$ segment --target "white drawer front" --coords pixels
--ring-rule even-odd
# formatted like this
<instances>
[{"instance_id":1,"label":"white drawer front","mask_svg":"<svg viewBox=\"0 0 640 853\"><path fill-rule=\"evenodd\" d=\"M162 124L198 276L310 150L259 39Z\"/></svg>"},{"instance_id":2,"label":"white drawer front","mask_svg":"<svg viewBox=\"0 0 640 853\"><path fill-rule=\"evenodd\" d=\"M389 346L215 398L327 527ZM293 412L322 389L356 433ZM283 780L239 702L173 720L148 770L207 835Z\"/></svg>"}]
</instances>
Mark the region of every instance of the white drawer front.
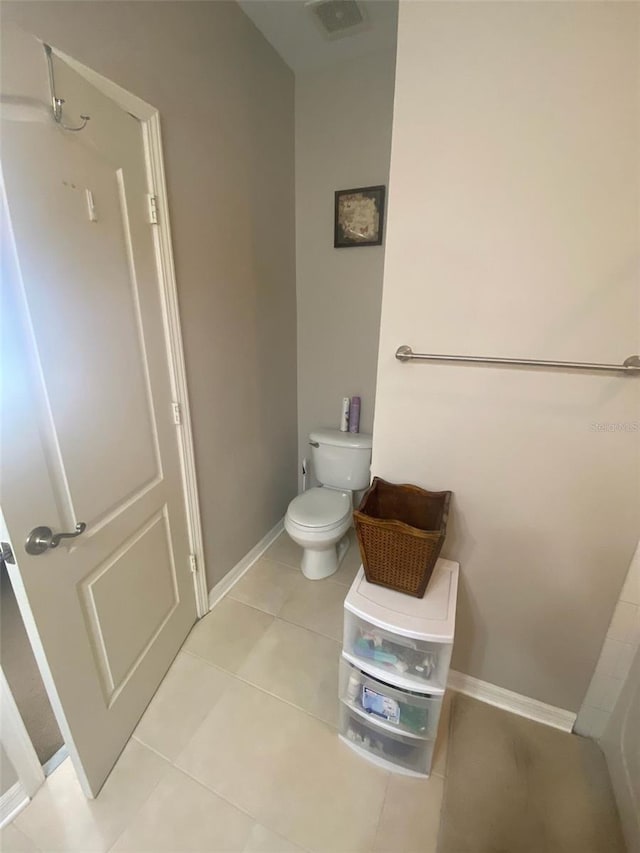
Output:
<instances>
[{"instance_id":1,"label":"white drawer front","mask_svg":"<svg viewBox=\"0 0 640 853\"><path fill-rule=\"evenodd\" d=\"M342 658L340 666L340 699L354 712L380 728L412 738L427 739L435 739L442 701L442 694L432 696L404 691L372 678Z\"/></svg>"},{"instance_id":2,"label":"white drawer front","mask_svg":"<svg viewBox=\"0 0 640 853\"><path fill-rule=\"evenodd\" d=\"M378 727L355 712L345 704L341 702L340 727L341 735L348 743L369 756L374 760L410 773L421 775L429 775L435 741L412 738L389 732Z\"/></svg>"},{"instance_id":3,"label":"white drawer front","mask_svg":"<svg viewBox=\"0 0 640 853\"><path fill-rule=\"evenodd\" d=\"M453 645L426 642L395 634L374 625L345 609L343 649L347 656L356 665L370 673L375 677L402 689L428 693L444 693Z\"/></svg>"}]
</instances>

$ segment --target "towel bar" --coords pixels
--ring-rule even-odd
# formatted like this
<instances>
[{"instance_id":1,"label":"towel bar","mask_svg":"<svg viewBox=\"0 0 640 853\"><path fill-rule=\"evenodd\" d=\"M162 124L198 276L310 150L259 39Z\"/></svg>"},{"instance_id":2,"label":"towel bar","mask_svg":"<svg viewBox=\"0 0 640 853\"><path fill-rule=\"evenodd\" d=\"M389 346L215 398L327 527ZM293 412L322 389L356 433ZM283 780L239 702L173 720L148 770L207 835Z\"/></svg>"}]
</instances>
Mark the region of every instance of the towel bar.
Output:
<instances>
[{"instance_id":1,"label":"towel bar","mask_svg":"<svg viewBox=\"0 0 640 853\"><path fill-rule=\"evenodd\" d=\"M537 367L557 369L563 369L608 372L624 374L635 374L640 373L640 356L636 355L629 356L622 364L587 363L577 362L489 357L454 355L414 353L410 346L404 345L397 349L395 356L399 361L404 362L415 360L422 361L428 361L511 366Z\"/></svg>"}]
</instances>

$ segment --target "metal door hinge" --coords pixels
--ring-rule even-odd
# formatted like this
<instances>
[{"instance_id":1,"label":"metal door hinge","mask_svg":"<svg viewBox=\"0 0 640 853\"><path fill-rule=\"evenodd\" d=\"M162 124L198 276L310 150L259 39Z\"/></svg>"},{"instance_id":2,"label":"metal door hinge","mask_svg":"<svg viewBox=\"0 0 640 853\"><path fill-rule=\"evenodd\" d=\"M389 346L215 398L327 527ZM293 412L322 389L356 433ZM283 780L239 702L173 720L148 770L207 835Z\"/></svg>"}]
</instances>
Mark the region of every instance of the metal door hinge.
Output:
<instances>
[{"instance_id":1,"label":"metal door hinge","mask_svg":"<svg viewBox=\"0 0 640 853\"><path fill-rule=\"evenodd\" d=\"M181 425L182 421L181 406L179 402L174 401L172 404L173 418L175 425Z\"/></svg>"},{"instance_id":2,"label":"metal door hinge","mask_svg":"<svg viewBox=\"0 0 640 853\"><path fill-rule=\"evenodd\" d=\"M90 222L97 222L98 220L97 212L93 195L92 191L87 188L85 191L87 204L88 213L88 217Z\"/></svg>"},{"instance_id":3,"label":"metal door hinge","mask_svg":"<svg viewBox=\"0 0 640 853\"><path fill-rule=\"evenodd\" d=\"M149 224L158 224L158 209L157 196L151 194L147 195L148 204L148 208Z\"/></svg>"},{"instance_id":4,"label":"metal door hinge","mask_svg":"<svg viewBox=\"0 0 640 853\"><path fill-rule=\"evenodd\" d=\"M197 560L196 556L194 554L190 554L189 556L189 560L190 568L191 572L195 574L198 571Z\"/></svg>"}]
</instances>

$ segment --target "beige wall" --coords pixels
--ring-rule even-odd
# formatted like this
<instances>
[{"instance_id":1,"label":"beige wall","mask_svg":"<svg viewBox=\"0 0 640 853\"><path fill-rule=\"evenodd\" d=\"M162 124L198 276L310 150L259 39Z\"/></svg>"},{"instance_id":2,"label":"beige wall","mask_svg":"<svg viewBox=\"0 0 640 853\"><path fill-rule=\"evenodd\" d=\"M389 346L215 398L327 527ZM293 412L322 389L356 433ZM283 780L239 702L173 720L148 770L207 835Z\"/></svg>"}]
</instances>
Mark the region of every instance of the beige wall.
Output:
<instances>
[{"instance_id":1,"label":"beige wall","mask_svg":"<svg viewBox=\"0 0 640 853\"><path fill-rule=\"evenodd\" d=\"M296 325L294 231L294 85L292 73L234 2L4 2L3 20L11 20L155 106L161 115L176 266L192 411L209 587L219 580L281 518L296 489ZM42 81L46 87L46 68L43 58Z\"/></svg>"},{"instance_id":2,"label":"beige wall","mask_svg":"<svg viewBox=\"0 0 640 853\"><path fill-rule=\"evenodd\" d=\"M481 679L575 712L581 704L637 540L640 505L640 452L638 431L598 432L591 425L605 422L639 424L640 381L616 376L396 362L393 352L405 342L417 351L615 362L640 349L640 293L638 274L640 171L638 4L619 3L401 3L390 182L391 191L386 250L374 438L373 472L396 481L412 481L433 489L453 489L455 497L445 554L463 565L453 667Z\"/></svg>"},{"instance_id":3,"label":"beige wall","mask_svg":"<svg viewBox=\"0 0 640 853\"><path fill-rule=\"evenodd\" d=\"M299 460L308 455L307 438L310 430L319 426L338 426L342 396L362 396L361 431L372 431L376 365L381 302L384 246L348 249L333 249L333 218L334 190L388 183L395 60L395 51L362 57L326 70L296 75L296 250L298 322L298 402Z\"/></svg>"}]
</instances>

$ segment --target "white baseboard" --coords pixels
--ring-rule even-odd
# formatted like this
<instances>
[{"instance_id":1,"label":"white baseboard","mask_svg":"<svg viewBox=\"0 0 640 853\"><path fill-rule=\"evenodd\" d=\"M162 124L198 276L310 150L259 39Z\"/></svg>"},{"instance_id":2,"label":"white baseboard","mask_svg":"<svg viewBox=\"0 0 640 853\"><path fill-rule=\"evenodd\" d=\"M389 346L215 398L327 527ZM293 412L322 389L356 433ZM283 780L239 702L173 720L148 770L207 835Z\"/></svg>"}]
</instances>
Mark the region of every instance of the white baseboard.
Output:
<instances>
[{"instance_id":1,"label":"white baseboard","mask_svg":"<svg viewBox=\"0 0 640 853\"><path fill-rule=\"evenodd\" d=\"M543 724L568 732L572 731L576 718L576 713L550 705L535 699L522 695L454 670L449 670L448 687L456 691L494 706Z\"/></svg>"},{"instance_id":2,"label":"white baseboard","mask_svg":"<svg viewBox=\"0 0 640 853\"><path fill-rule=\"evenodd\" d=\"M29 798L22 784L18 781L0 797L0 827L4 827L8 823L29 803Z\"/></svg>"},{"instance_id":3,"label":"white baseboard","mask_svg":"<svg viewBox=\"0 0 640 853\"><path fill-rule=\"evenodd\" d=\"M284 519L282 519L216 584L209 592L209 609L212 609L221 599L240 579L260 557L284 529Z\"/></svg>"}]
</instances>

